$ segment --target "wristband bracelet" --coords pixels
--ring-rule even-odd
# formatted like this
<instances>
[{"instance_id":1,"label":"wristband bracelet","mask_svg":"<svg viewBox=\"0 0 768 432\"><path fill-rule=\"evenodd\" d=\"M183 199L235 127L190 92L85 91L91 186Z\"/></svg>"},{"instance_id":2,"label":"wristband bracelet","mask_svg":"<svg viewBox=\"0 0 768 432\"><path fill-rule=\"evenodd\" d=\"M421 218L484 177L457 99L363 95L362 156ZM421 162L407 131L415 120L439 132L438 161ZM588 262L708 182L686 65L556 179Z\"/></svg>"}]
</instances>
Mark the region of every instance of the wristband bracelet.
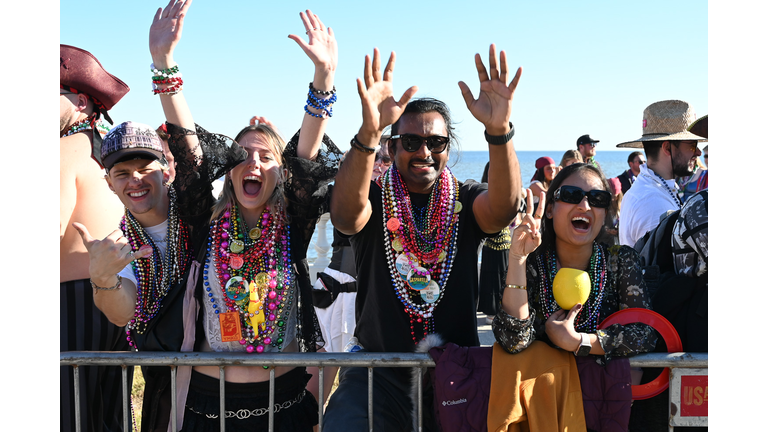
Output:
<instances>
[{"instance_id":1,"label":"wristband bracelet","mask_svg":"<svg viewBox=\"0 0 768 432\"><path fill-rule=\"evenodd\" d=\"M101 287L97 286L90 278L90 283L93 289L105 291L119 290L122 286L122 278L119 274L117 275L116 275L118 280L116 284L114 286L110 287Z\"/></svg>"},{"instance_id":2,"label":"wristband bracelet","mask_svg":"<svg viewBox=\"0 0 768 432\"><path fill-rule=\"evenodd\" d=\"M514 135L515 131L514 126L511 121L509 122L510 130L507 134L500 136L494 136L488 135L487 131L484 131L485 138L488 143L492 145L504 145L511 140Z\"/></svg>"},{"instance_id":3,"label":"wristband bracelet","mask_svg":"<svg viewBox=\"0 0 768 432\"><path fill-rule=\"evenodd\" d=\"M527 286L523 286L511 284L507 284L505 285L505 289L508 288L519 289L527 291Z\"/></svg>"},{"instance_id":4,"label":"wristband bracelet","mask_svg":"<svg viewBox=\"0 0 768 432\"><path fill-rule=\"evenodd\" d=\"M319 95L331 95L336 93L336 89L334 84L333 89L329 91L325 91L319 90L314 87L312 82L310 82L309 85L310 92L313 92Z\"/></svg>"},{"instance_id":5,"label":"wristband bracelet","mask_svg":"<svg viewBox=\"0 0 768 432\"><path fill-rule=\"evenodd\" d=\"M359 142L356 136L356 134L351 141L350 143L351 147L352 147L360 151L370 155L378 151L378 147L370 147L366 146Z\"/></svg>"}]
</instances>

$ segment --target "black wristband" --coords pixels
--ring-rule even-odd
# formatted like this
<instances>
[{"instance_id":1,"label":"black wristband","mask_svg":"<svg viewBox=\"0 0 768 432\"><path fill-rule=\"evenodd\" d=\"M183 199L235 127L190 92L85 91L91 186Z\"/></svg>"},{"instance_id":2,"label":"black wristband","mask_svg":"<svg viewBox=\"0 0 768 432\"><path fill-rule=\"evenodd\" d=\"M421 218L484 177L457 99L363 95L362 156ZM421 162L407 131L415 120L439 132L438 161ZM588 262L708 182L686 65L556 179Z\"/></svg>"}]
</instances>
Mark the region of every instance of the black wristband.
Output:
<instances>
[{"instance_id":1,"label":"black wristband","mask_svg":"<svg viewBox=\"0 0 768 432\"><path fill-rule=\"evenodd\" d=\"M492 145L505 145L513 137L515 132L514 125L509 121L510 130L507 134L500 136L492 136L487 134L487 131L484 131L485 138L488 143Z\"/></svg>"},{"instance_id":2,"label":"black wristband","mask_svg":"<svg viewBox=\"0 0 768 432\"><path fill-rule=\"evenodd\" d=\"M374 147L370 147L366 146L359 142L359 141L355 135L350 142L351 147L352 147L367 154L371 154L375 153L378 149Z\"/></svg>"}]
</instances>

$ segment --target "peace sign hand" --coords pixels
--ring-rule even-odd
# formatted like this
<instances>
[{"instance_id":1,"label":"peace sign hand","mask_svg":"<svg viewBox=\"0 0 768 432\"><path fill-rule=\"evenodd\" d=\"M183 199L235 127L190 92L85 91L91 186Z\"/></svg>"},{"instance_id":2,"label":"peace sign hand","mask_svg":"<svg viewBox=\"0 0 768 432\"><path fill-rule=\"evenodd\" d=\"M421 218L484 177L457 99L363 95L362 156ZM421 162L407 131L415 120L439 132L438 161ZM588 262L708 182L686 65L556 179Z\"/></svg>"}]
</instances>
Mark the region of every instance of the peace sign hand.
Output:
<instances>
[{"instance_id":1,"label":"peace sign hand","mask_svg":"<svg viewBox=\"0 0 768 432\"><path fill-rule=\"evenodd\" d=\"M480 94L475 100L467 84L462 81L458 83L468 109L478 121L484 124L489 135L505 135L509 130L509 121L511 113L513 95L519 82L522 72L522 67L518 69L512 81L507 85L508 74L506 54L502 49L497 63L495 44L490 44L489 57L490 75L486 69L479 54L475 54L475 62L480 82Z\"/></svg>"},{"instance_id":2,"label":"peace sign hand","mask_svg":"<svg viewBox=\"0 0 768 432\"><path fill-rule=\"evenodd\" d=\"M515 260L522 262L541 244L541 236L540 231L541 219L544 213L545 205L545 193L540 194L538 207L534 215L532 214L533 206L533 199L531 189L526 189L526 200L527 208L526 212L523 216L519 225L515 227L511 234L510 261Z\"/></svg>"},{"instance_id":3,"label":"peace sign hand","mask_svg":"<svg viewBox=\"0 0 768 432\"><path fill-rule=\"evenodd\" d=\"M152 249L148 248L133 252L127 239L122 235L122 231L118 229L106 236L103 240L99 240L92 237L86 227L82 223L75 222L71 225L77 230L80 235L84 245L89 254L90 260L89 270L91 278L97 286L109 286L108 282L100 285L100 281L109 281L126 266L131 263L134 259L145 258L153 253Z\"/></svg>"},{"instance_id":4,"label":"peace sign hand","mask_svg":"<svg viewBox=\"0 0 768 432\"><path fill-rule=\"evenodd\" d=\"M401 115L410 100L418 90L418 86L413 86L407 89L398 101L394 99L392 81L396 57L393 51L382 75L380 67L380 59L379 50L374 48L373 62L367 54L365 58L364 80L357 78L357 85L363 108L363 125L360 130L365 136L358 136L359 139L377 139L386 127L394 123Z\"/></svg>"},{"instance_id":5,"label":"peace sign hand","mask_svg":"<svg viewBox=\"0 0 768 432\"><path fill-rule=\"evenodd\" d=\"M172 59L174 48L181 38L183 23L187 11L191 4L192 0L170 0L165 9L159 8L154 17L153 22L150 28L149 42L150 52L155 62L155 67L163 69L167 68Z\"/></svg>"},{"instance_id":6,"label":"peace sign hand","mask_svg":"<svg viewBox=\"0 0 768 432\"><path fill-rule=\"evenodd\" d=\"M292 34L287 37L293 40L300 46L315 65L316 69L320 69L332 72L336 70L338 59L338 48L334 33L330 27L326 28L322 21L308 9L306 12L299 12L309 39L307 43L299 36Z\"/></svg>"}]
</instances>

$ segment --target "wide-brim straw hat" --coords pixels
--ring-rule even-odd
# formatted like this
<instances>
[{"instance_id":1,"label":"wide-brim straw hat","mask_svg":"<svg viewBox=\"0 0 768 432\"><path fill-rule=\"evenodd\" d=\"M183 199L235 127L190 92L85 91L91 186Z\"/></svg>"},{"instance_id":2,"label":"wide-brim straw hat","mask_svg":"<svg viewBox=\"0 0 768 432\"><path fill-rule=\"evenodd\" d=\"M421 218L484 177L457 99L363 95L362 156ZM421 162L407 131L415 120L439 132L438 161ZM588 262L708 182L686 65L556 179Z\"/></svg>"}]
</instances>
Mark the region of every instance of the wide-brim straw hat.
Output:
<instances>
[{"instance_id":1,"label":"wide-brim straw hat","mask_svg":"<svg viewBox=\"0 0 768 432\"><path fill-rule=\"evenodd\" d=\"M652 141L691 140L701 142L708 140L687 130L696 120L696 115L691 105L686 102L678 100L666 100L651 104L643 112L643 136L635 140L617 144L618 148L643 148L643 142Z\"/></svg>"},{"instance_id":2,"label":"wide-brim straw hat","mask_svg":"<svg viewBox=\"0 0 768 432\"><path fill-rule=\"evenodd\" d=\"M708 115L705 115L692 123L688 129L692 133L701 137L708 138Z\"/></svg>"}]
</instances>

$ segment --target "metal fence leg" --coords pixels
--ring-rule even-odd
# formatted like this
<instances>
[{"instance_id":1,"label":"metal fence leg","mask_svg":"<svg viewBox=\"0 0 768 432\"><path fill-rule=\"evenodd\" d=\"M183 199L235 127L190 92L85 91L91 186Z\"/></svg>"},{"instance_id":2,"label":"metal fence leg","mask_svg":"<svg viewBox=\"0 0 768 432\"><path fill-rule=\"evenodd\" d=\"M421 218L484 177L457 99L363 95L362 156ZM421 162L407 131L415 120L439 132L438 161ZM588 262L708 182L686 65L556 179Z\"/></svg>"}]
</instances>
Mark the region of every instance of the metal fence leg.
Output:
<instances>
[{"instance_id":1,"label":"metal fence leg","mask_svg":"<svg viewBox=\"0 0 768 432\"><path fill-rule=\"evenodd\" d=\"M77 365L73 365L73 381L74 387L75 409L75 428L76 432L80 432L81 430L80 415L81 417L80 408L80 389L79 368Z\"/></svg>"},{"instance_id":2,"label":"metal fence leg","mask_svg":"<svg viewBox=\"0 0 768 432\"><path fill-rule=\"evenodd\" d=\"M270 382L269 391L269 432L274 432L274 406L275 402L274 397L275 388L274 390L275 372L275 367L270 367L270 375L269 384Z\"/></svg>"},{"instance_id":3,"label":"metal fence leg","mask_svg":"<svg viewBox=\"0 0 768 432\"><path fill-rule=\"evenodd\" d=\"M324 367L319 367L318 369L319 387L318 391L319 399L318 403L319 407L318 432L322 432L322 428L324 409Z\"/></svg>"},{"instance_id":4,"label":"metal fence leg","mask_svg":"<svg viewBox=\"0 0 768 432\"><path fill-rule=\"evenodd\" d=\"M373 368L368 366L368 415L369 431L373 432Z\"/></svg>"},{"instance_id":5,"label":"metal fence leg","mask_svg":"<svg viewBox=\"0 0 768 432\"><path fill-rule=\"evenodd\" d=\"M220 392L220 430L223 432L225 431L225 418L226 414L225 405L225 381L224 366L219 366L219 374L220 382L219 386Z\"/></svg>"},{"instance_id":6,"label":"metal fence leg","mask_svg":"<svg viewBox=\"0 0 768 432\"><path fill-rule=\"evenodd\" d=\"M418 405L417 409L418 423L418 431L421 432L422 430L422 419L423 421L422 404L423 393L422 386L422 378L424 370L423 368L418 368L417 396L417 401Z\"/></svg>"},{"instance_id":7,"label":"metal fence leg","mask_svg":"<svg viewBox=\"0 0 768 432\"><path fill-rule=\"evenodd\" d=\"M175 365L171 365L171 419L172 431L175 432L177 431L177 408L176 386L177 388L176 379L177 368Z\"/></svg>"},{"instance_id":8,"label":"metal fence leg","mask_svg":"<svg viewBox=\"0 0 768 432\"><path fill-rule=\"evenodd\" d=\"M123 431L132 431L133 429L132 422L129 423L131 416L129 416L129 399L130 395L129 390L127 375L128 370L126 365L121 365L122 369L121 371L122 381L123 420Z\"/></svg>"}]
</instances>

